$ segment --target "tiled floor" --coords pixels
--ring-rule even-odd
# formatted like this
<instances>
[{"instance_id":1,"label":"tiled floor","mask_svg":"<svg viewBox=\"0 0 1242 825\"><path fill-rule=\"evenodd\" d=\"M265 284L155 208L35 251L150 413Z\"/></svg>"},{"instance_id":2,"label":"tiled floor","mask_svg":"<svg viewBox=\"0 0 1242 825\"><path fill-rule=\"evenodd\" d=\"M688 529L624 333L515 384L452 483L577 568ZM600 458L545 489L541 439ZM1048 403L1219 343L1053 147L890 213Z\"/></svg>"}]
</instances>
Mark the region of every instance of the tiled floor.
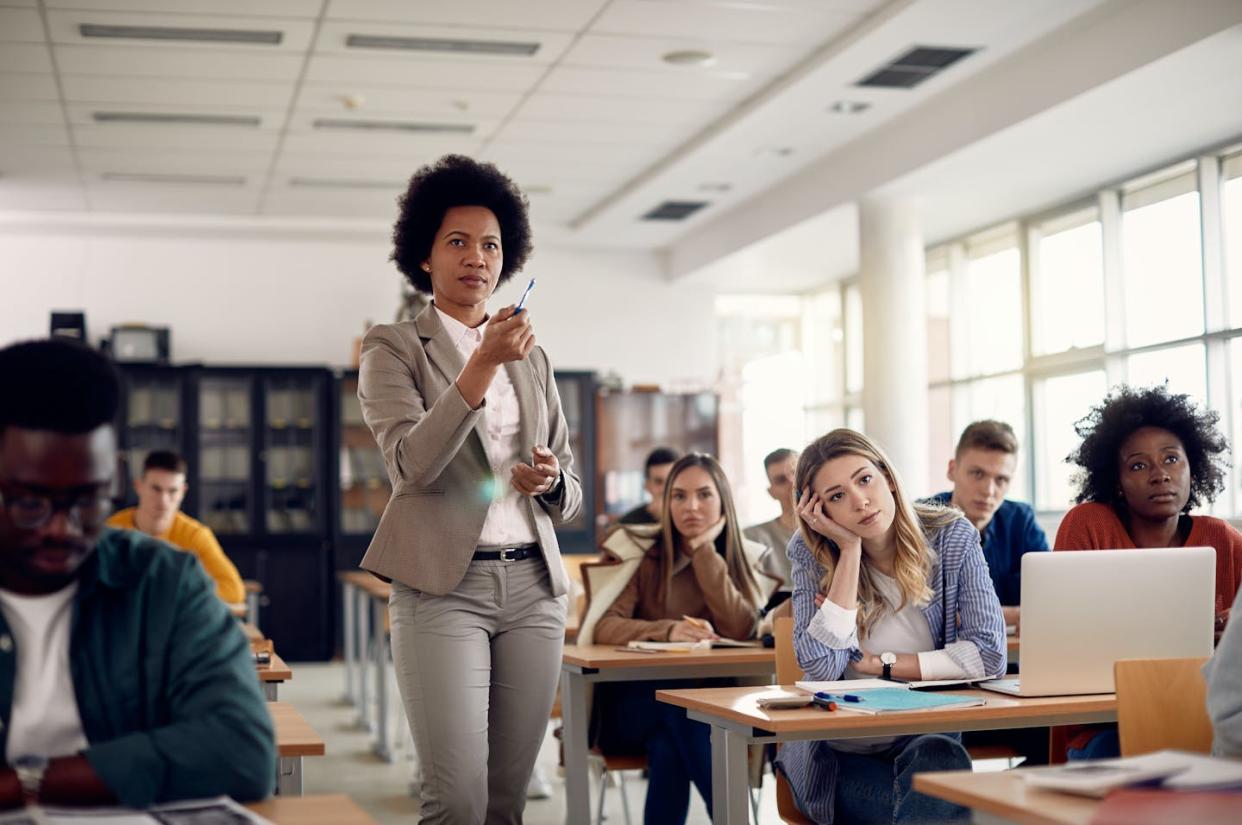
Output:
<instances>
[{"instance_id":1,"label":"tiled floor","mask_svg":"<svg viewBox=\"0 0 1242 825\"><path fill-rule=\"evenodd\" d=\"M357 709L341 701L344 684L343 664L294 664L294 679L280 687L280 699L294 704L326 742L327 756L306 758L304 768L304 793L347 793L380 824L397 823L408 825L417 822L417 801L409 795L411 765L403 758L389 765L371 753L371 736L356 727ZM528 801L525 822L531 825L564 825L564 783L557 773L557 747L550 728L539 760L553 790L550 799ZM633 825L640 825L646 784L636 772L626 779ZM624 825L625 820L618 790L608 789L605 812L607 825ZM761 823L779 823L770 781L761 801ZM701 800L693 793L688 823L706 825L709 821ZM593 783L592 800L597 800L598 786Z\"/></svg>"}]
</instances>

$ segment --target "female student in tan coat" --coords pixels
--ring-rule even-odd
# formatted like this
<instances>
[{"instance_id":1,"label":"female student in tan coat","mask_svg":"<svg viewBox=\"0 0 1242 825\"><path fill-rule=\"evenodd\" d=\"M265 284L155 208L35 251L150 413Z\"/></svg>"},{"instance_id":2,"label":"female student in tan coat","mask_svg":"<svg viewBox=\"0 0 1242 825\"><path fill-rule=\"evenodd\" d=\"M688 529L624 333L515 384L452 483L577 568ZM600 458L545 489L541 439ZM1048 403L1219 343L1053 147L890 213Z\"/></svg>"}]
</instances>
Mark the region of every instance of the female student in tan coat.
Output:
<instances>
[{"instance_id":1,"label":"female student in tan coat","mask_svg":"<svg viewBox=\"0 0 1242 825\"><path fill-rule=\"evenodd\" d=\"M659 533L626 530L612 535L605 547L624 541L645 552L627 584L593 626L595 643L621 646L633 640L695 642L723 637L741 639L752 637L764 595L751 566L765 548L743 538L727 480L717 460L698 452L681 458L672 468L665 489L663 511ZM706 725L688 720L683 710L655 702L654 691L674 684L649 682L601 686L595 695L601 722L599 745L606 753L647 752L650 776L644 814L645 823L683 823L688 810L690 781L696 786L711 811L710 733Z\"/></svg>"}]
</instances>

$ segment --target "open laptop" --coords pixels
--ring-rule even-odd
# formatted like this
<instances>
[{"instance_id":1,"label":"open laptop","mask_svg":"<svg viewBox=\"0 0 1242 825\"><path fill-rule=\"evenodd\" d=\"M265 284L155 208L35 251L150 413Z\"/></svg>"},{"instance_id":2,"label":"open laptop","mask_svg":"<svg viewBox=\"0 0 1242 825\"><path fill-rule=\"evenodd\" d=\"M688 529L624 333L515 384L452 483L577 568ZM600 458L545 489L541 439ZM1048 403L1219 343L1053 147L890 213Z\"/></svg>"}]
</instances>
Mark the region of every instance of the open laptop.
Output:
<instances>
[{"instance_id":1,"label":"open laptop","mask_svg":"<svg viewBox=\"0 0 1242 825\"><path fill-rule=\"evenodd\" d=\"M1113 666L1116 660L1142 658L1184 658L1210 656L1213 651L1216 552L1210 547L1027 553L1022 556L1022 585L1019 678L984 681L978 687L1020 696L1043 696L1109 693L1114 691Z\"/></svg>"}]
</instances>

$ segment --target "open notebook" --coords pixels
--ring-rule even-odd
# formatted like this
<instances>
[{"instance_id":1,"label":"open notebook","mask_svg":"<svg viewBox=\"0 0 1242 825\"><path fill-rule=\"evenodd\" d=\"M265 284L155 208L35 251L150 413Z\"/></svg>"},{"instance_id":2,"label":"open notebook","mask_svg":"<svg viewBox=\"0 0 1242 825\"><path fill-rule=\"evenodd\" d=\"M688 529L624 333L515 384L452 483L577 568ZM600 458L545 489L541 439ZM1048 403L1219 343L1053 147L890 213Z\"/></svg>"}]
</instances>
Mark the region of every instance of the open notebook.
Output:
<instances>
[{"instance_id":1,"label":"open notebook","mask_svg":"<svg viewBox=\"0 0 1242 825\"><path fill-rule=\"evenodd\" d=\"M762 643L757 640L745 641L725 639L705 640L698 642L668 642L646 641L631 641L626 645L626 649L659 652L687 652L717 648L755 648L762 647Z\"/></svg>"}]
</instances>

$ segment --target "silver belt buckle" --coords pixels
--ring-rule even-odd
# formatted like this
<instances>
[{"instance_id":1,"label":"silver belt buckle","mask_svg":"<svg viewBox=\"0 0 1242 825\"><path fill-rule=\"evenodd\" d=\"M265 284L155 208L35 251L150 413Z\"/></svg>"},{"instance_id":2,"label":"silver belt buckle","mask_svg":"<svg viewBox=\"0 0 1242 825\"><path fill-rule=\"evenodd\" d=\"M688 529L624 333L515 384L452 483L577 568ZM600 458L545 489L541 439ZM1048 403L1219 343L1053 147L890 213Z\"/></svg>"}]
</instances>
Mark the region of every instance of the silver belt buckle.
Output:
<instances>
[{"instance_id":1,"label":"silver belt buckle","mask_svg":"<svg viewBox=\"0 0 1242 825\"><path fill-rule=\"evenodd\" d=\"M499 560L506 562L512 562L517 560L515 554L517 548L504 548L499 551Z\"/></svg>"}]
</instances>

